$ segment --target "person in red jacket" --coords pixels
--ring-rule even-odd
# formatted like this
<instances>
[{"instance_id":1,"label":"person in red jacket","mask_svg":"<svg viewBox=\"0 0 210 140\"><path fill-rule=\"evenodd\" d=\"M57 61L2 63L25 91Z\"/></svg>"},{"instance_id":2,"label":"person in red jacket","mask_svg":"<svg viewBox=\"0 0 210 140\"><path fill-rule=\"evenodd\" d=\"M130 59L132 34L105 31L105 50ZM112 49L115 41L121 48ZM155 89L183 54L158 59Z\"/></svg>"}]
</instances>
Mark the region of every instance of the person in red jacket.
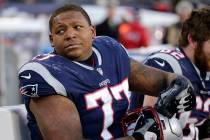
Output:
<instances>
[{"instance_id":1,"label":"person in red jacket","mask_svg":"<svg viewBox=\"0 0 210 140\"><path fill-rule=\"evenodd\" d=\"M148 46L150 42L149 33L147 29L140 23L140 20L139 9L134 8L134 9L131 13L133 17L130 22L125 19L119 27L119 42L123 44L126 47L124 48L130 49L135 48L146 47Z\"/></svg>"}]
</instances>

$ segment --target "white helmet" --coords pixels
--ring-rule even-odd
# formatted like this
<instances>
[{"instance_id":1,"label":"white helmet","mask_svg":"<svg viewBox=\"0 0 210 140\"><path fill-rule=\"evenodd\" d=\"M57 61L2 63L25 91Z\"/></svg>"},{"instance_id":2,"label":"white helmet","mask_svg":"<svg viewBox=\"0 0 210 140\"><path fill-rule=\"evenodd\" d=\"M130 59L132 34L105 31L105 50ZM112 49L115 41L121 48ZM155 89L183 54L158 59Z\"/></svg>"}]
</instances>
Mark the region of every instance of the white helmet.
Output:
<instances>
[{"instance_id":1,"label":"white helmet","mask_svg":"<svg viewBox=\"0 0 210 140\"><path fill-rule=\"evenodd\" d=\"M183 135L181 126L179 120L173 117L169 119L170 118L165 117L162 115L158 113L157 113L155 109L151 107L144 107L128 113L124 119L123 117L122 123L124 134L129 136L133 134L135 126L136 126L136 121L140 115L144 115L145 119L153 119L155 123L152 126L148 131L150 131L156 134L157 136L157 140L182 140ZM144 124L144 122L140 123L138 124ZM144 121L143 119L142 121Z\"/></svg>"},{"instance_id":2,"label":"white helmet","mask_svg":"<svg viewBox=\"0 0 210 140\"><path fill-rule=\"evenodd\" d=\"M163 132L163 136L164 140L182 140L183 134L180 122L179 121L177 118L173 117L169 119L170 118L165 117L162 115L158 113L159 118L161 122Z\"/></svg>"}]
</instances>

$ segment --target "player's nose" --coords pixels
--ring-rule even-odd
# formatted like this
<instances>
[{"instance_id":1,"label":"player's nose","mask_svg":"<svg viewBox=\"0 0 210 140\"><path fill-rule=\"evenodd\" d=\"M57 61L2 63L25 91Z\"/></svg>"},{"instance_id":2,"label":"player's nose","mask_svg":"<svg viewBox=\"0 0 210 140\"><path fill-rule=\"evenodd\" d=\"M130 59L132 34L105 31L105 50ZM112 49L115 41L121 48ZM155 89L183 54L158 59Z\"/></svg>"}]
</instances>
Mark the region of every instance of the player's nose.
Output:
<instances>
[{"instance_id":1,"label":"player's nose","mask_svg":"<svg viewBox=\"0 0 210 140\"><path fill-rule=\"evenodd\" d=\"M74 29L70 28L69 28L66 33L65 36L65 40L69 40L76 37L76 31Z\"/></svg>"}]
</instances>

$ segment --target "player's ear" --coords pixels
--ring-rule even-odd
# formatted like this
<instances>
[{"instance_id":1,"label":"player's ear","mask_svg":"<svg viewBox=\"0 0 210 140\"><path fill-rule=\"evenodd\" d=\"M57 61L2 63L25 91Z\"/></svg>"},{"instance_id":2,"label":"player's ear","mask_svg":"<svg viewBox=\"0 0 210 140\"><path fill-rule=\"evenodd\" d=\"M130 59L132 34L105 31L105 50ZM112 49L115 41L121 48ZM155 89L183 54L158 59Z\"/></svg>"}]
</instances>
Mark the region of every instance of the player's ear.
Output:
<instances>
[{"instance_id":1,"label":"player's ear","mask_svg":"<svg viewBox=\"0 0 210 140\"><path fill-rule=\"evenodd\" d=\"M96 28L95 27L91 25L92 38L95 38L96 36Z\"/></svg>"},{"instance_id":2,"label":"player's ear","mask_svg":"<svg viewBox=\"0 0 210 140\"><path fill-rule=\"evenodd\" d=\"M189 44L192 43L193 39L192 41L192 37L189 33L187 37Z\"/></svg>"},{"instance_id":3,"label":"player's ear","mask_svg":"<svg viewBox=\"0 0 210 140\"><path fill-rule=\"evenodd\" d=\"M190 45L194 47L198 46L197 45L197 42L193 40L192 36L190 35L192 34L188 34L188 41L189 45Z\"/></svg>"},{"instance_id":4,"label":"player's ear","mask_svg":"<svg viewBox=\"0 0 210 140\"><path fill-rule=\"evenodd\" d=\"M52 47L54 47L52 34L50 32L49 37L49 39Z\"/></svg>"}]
</instances>

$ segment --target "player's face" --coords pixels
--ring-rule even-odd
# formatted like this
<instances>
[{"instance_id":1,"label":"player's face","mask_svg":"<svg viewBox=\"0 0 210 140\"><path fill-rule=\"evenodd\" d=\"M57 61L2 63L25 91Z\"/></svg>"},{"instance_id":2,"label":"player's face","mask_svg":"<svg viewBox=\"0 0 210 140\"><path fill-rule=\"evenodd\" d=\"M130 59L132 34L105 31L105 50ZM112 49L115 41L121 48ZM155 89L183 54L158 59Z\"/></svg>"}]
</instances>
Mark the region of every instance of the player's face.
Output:
<instances>
[{"instance_id":1,"label":"player's face","mask_svg":"<svg viewBox=\"0 0 210 140\"><path fill-rule=\"evenodd\" d=\"M208 62L208 70L210 73L210 59Z\"/></svg>"},{"instance_id":2,"label":"player's face","mask_svg":"<svg viewBox=\"0 0 210 140\"><path fill-rule=\"evenodd\" d=\"M196 62L200 64L196 64L201 66L201 69L206 70L208 69L208 65L210 64L208 64L210 60L210 39L204 42L202 47L200 46L199 45L195 51L195 59L197 59L197 60Z\"/></svg>"},{"instance_id":3,"label":"player's face","mask_svg":"<svg viewBox=\"0 0 210 140\"><path fill-rule=\"evenodd\" d=\"M208 65L208 69L210 72L210 39L208 40L204 43L203 50L204 53L206 57Z\"/></svg>"},{"instance_id":4,"label":"player's face","mask_svg":"<svg viewBox=\"0 0 210 140\"><path fill-rule=\"evenodd\" d=\"M90 26L88 22L84 16L78 11L67 11L56 16L53 21L52 32L50 35L50 40L52 45L55 49L56 53L60 55L68 58L75 61L82 61L87 59L92 53L92 40L95 36L95 31L94 27Z\"/></svg>"}]
</instances>

